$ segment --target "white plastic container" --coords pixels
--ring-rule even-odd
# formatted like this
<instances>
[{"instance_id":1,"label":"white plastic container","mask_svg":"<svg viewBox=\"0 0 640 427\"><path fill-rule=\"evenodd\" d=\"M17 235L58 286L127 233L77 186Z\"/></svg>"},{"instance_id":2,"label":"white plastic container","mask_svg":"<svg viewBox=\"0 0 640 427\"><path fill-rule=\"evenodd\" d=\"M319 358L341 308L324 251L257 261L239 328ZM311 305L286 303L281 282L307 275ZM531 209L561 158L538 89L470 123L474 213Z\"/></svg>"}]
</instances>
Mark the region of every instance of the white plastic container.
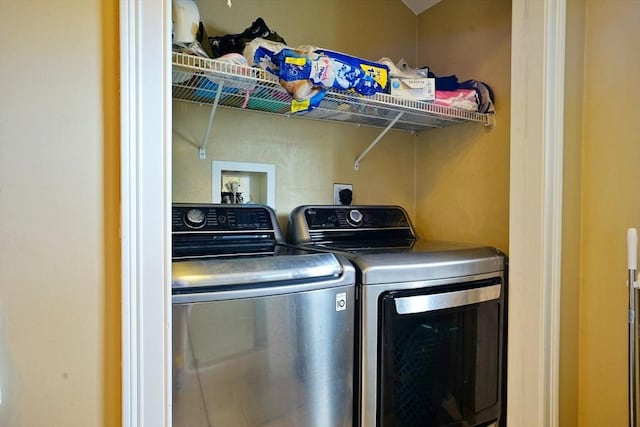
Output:
<instances>
[{"instance_id":1,"label":"white plastic container","mask_svg":"<svg viewBox=\"0 0 640 427\"><path fill-rule=\"evenodd\" d=\"M195 42L200 20L199 10L193 0L173 0L172 3L173 40L172 41L176 43L190 43Z\"/></svg>"}]
</instances>

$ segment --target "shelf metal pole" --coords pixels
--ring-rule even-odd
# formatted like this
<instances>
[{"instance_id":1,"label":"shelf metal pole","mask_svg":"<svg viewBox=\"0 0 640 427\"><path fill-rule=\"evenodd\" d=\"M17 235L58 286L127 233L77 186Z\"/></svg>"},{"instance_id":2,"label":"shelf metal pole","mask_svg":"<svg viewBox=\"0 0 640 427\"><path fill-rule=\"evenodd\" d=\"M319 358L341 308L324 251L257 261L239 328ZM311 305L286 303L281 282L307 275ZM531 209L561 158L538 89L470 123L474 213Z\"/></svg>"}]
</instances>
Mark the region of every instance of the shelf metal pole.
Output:
<instances>
[{"instance_id":1,"label":"shelf metal pole","mask_svg":"<svg viewBox=\"0 0 640 427\"><path fill-rule=\"evenodd\" d=\"M628 330L629 336L629 427L637 427L637 376L638 372L637 367L637 345L636 298L636 290L633 285L635 278L635 270L629 270L629 326Z\"/></svg>"},{"instance_id":2,"label":"shelf metal pole","mask_svg":"<svg viewBox=\"0 0 640 427\"><path fill-rule=\"evenodd\" d=\"M212 126L214 118L220 98L222 90L224 86L224 81L216 81L217 86L218 84L218 89L214 100L212 106L207 128L200 147L198 152L199 154L199 158L202 160L206 159L206 147Z\"/></svg>"},{"instance_id":3,"label":"shelf metal pole","mask_svg":"<svg viewBox=\"0 0 640 427\"><path fill-rule=\"evenodd\" d=\"M382 138L398 121L402 116L405 112L399 112L396 117L392 120L378 136L365 150L361 155L356 158L354 165L354 169L359 171L360 162L368 153Z\"/></svg>"}]
</instances>

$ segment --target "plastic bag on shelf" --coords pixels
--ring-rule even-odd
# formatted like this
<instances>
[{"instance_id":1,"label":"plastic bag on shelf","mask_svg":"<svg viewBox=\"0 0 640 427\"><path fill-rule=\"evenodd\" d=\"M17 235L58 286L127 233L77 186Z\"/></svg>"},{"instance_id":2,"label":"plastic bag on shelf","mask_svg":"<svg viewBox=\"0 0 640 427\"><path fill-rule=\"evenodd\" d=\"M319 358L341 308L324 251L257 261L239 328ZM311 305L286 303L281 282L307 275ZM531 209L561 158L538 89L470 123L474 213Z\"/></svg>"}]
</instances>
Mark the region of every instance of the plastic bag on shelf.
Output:
<instances>
[{"instance_id":1,"label":"plastic bag on shelf","mask_svg":"<svg viewBox=\"0 0 640 427\"><path fill-rule=\"evenodd\" d=\"M337 52L308 46L293 49L281 43L275 43L257 37L246 46L244 54L250 64L258 66L279 77L280 82L299 104L292 104L292 111L305 111L317 107L324 95L327 88L332 88L353 91L366 96L386 91L388 83L388 67L382 64L376 63Z\"/></svg>"},{"instance_id":2,"label":"plastic bag on shelf","mask_svg":"<svg viewBox=\"0 0 640 427\"><path fill-rule=\"evenodd\" d=\"M393 77L413 79L425 78L429 77L428 72L428 68L425 67L420 69L411 68L406 61L402 58L395 64L390 58L384 57L379 60L378 62L388 67L390 76Z\"/></svg>"},{"instance_id":3,"label":"plastic bag on shelf","mask_svg":"<svg viewBox=\"0 0 640 427\"><path fill-rule=\"evenodd\" d=\"M291 111L295 112L311 110L317 107L324 96L326 89L320 86L314 85L308 78L293 76L284 72L285 75L281 75L284 68L283 60L285 51L294 52L290 47L283 43L267 40L260 38L256 38L247 44L243 53L249 64L259 67L278 77L281 85L293 98L291 105Z\"/></svg>"},{"instance_id":4,"label":"plastic bag on shelf","mask_svg":"<svg viewBox=\"0 0 640 427\"><path fill-rule=\"evenodd\" d=\"M174 42L172 46L172 51L177 52L207 58L209 57L202 47L200 43L196 41L187 43L181 42Z\"/></svg>"}]
</instances>

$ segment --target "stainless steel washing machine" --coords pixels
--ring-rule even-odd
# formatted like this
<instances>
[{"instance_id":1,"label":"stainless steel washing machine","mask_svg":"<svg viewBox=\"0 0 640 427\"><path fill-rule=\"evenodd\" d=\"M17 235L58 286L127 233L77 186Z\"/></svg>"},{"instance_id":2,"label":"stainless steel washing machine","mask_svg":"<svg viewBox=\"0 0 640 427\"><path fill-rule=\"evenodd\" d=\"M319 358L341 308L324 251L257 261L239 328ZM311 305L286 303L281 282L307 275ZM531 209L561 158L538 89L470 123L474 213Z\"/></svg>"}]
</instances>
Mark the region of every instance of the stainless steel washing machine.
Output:
<instances>
[{"instance_id":1,"label":"stainless steel washing machine","mask_svg":"<svg viewBox=\"0 0 640 427\"><path fill-rule=\"evenodd\" d=\"M346 259L330 254L313 253L285 248L274 210L265 206L241 205L175 204L173 208L173 276L172 291L173 313L173 400L173 427L251 427L268 426L293 427L353 427L354 332L355 314L354 268Z\"/></svg>"},{"instance_id":2,"label":"stainless steel washing machine","mask_svg":"<svg viewBox=\"0 0 640 427\"><path fill-rule=\"evenodd\" d=\"M504 421L506 368L506 255L493 247L418 239L406 211L399 206L300 206L290 213L287 241L297 246L343 255L355 265L358 301L358 366L356 382L359 394L356 425L364 427L400 427L496 426Z\"/></svg>"}]
</instances>

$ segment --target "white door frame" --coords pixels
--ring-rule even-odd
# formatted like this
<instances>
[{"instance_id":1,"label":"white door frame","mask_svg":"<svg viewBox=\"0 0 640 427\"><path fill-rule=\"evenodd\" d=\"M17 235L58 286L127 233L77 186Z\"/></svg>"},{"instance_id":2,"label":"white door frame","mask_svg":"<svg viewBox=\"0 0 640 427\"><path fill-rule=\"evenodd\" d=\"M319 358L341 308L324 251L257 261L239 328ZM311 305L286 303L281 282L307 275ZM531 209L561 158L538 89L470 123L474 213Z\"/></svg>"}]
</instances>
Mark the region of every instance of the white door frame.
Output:
<instances>
[{"instance_id":1,"label":"white door frame","mask_svg":"<svg viewBox=\"0 0 640 427\"><path fill-rule=\"evenodd\" d=\"M171 423L171 396L170 269L171 140L170 55L170 0L120 0L121 72L121 206L122 270L122 426L127 427L169 427Z\"/></svg>"},{"instance_id":2,"label":"white door frame","mask_svg":"<svg viewBox=\"0 0 640 427\"><path fill-rule=\"evenodd\" d=\"M561 218L562 210L562 157L565 0L513 0L512 33L512 73L510 221L510 304L508 385L509 389L508 424L512 426L553 427L558 423L558 381ZM120 0L121 71L122 335L123 427L171 427L170 222L171 188L171 118L169 42L170 26L170 0Z\"/></svg>"},{"instance_id":3,"label":"white door frame","mask_svg":"<svg viewBox=\"0 0 640 427\"><path fill-rule=\"evenodd\" d=\"M509 270L510 292L509 298L508 387L507 424L511 426L557 427L559 420L559 371L562 213L564 97L565 27L566 0L541 0L537 1L513 0L512 8L511 138L510 183Z\"/></svg>"}]
</instances>

